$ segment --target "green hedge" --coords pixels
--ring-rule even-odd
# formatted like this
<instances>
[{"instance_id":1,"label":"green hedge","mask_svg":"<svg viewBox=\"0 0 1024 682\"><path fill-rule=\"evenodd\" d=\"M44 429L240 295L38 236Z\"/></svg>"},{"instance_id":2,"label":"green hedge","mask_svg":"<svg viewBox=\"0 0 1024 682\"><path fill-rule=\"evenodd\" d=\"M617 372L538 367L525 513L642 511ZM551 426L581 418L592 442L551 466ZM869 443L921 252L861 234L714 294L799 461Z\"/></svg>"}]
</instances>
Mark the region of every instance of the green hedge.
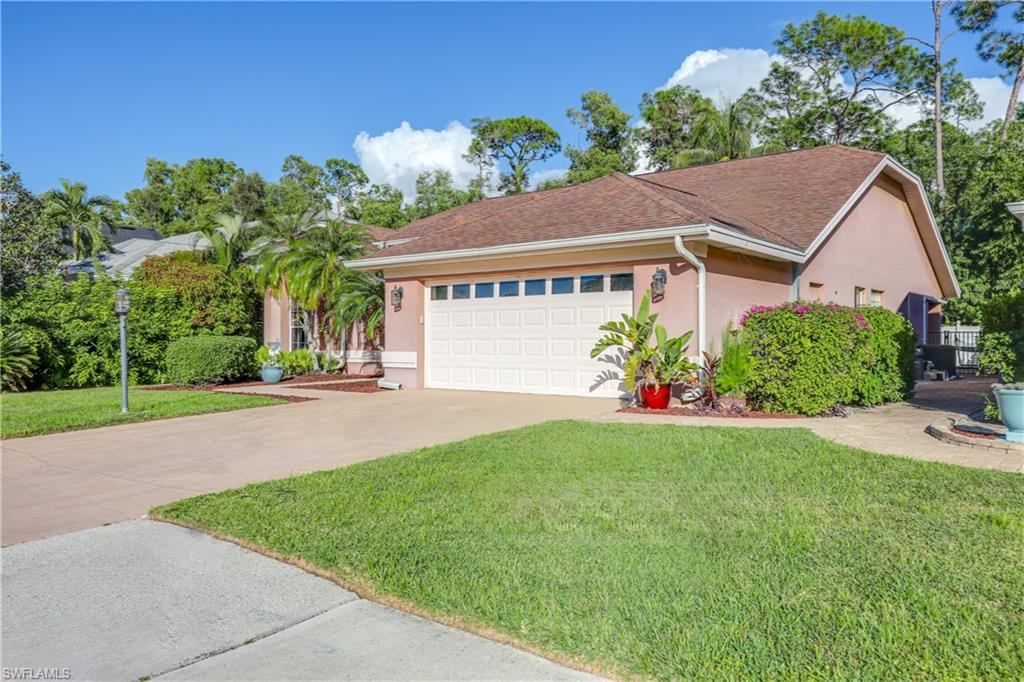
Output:
<instances>
[{"instance_id":1,"label":"green hedge","mask_svg":"<svg viewBox=\"0 0 1024 682\"><path fill-rule=\"evenodd\" d=\"M1024 291L1019 290L994 296L982 307L982 331L979 341L979 368L983 373L998 375L1002 381L1009 382L1024 380Z\"/></svg>"},{"instance_id":2,"label":"green hedge","mask_svg":"<svg viewBox=\"0 0 1024 682\"><path fill-rule=\"evenodd\" d=\"M254 375L256 370L255 353L257 346L256 341L247 337L229 336L196 336L178 339L168 346L166 357L167 372L171 382L178 385L209 384L248 378Z\"/></svg>"},{"instance_id":3,"label":"green hedge","mask_svg":"<svg viewBox=\"0 0 1024 682\"><path fill-rule=\"evenodd\" d=\"M906 398L912 394L914 382L914 339L911 324L896 313L880 308L853 308L830 304L798 302L776 306L755 306L743 318L743 335L754 359L751 375L745 387L746 398L754 407L767 411L812 415L825 413L837 405L874 405Z\"/></svg>"},{"instance_id":4,"label":"green hedge","mask_svg":"<svg viewBox=\"0 0 1024 682\"><path fill-rule=\"evenodd\" d=\"M874 405L903 400L913 395L916 378L914 362L915 358L916 338L911 323L898 313L879 307L869 307L858 309L870 326L870 346L871 353L856 405Z\"/></svg>"}]
</instances>

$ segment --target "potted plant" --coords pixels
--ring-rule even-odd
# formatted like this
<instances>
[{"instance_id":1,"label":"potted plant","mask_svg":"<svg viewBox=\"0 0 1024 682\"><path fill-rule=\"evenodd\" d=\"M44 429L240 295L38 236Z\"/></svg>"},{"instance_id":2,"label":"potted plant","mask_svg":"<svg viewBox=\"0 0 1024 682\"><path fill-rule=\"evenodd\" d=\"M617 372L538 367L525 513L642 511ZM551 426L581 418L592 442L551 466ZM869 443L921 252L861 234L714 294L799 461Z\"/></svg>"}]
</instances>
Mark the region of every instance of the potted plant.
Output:
<instances>
[{"instance_id":1,"label":"potted plant","mask_svg":"<svg viewBox=\"0 0 1024 682\"><path fill-rule=\"evenodd\" d=\"M280 344L273 343L268 346L264 346L259 349L257 359L261 366L261 379L266 383L278 383L282 378L284 371L280 361Z\"/></svg>"},{"instance_id":2,"label":"potted plant","mask_svg":"<svg viewBox=\"0 0 1024 682\"><path fill-rule=\"evenodd\" d=\"M1024 362L1020 348L1021 344L1012 333L1002 332L984 332L980 341L979 368L982 372L997 374L1003 383L992 384L992 389L997 401L1001 421L1007 428L1006 440L1013 442L1024 442L1024 382L1015 382L1015 378Z\"/></svg>"},{"instance_id":3,"label":"potted plant","mask_svg":"<svg viewBox=\"0 0 1024 682\"><path fill-rule=\"evenodd\" d=\"M670 401L672 385L691 373L697 367L685 354L692 330L679 337L669 337L664 327L656 322L658 315L649 313L650 301L649 294L645 294L636 316L622 314L622 322L610 321L599 328L607 334L598 341L590 354L595 358L610 348L620 348L624 350L625 356L623 381L627 390L631 392L633 403L652 409L666 409Z\"/></svg>"}]
</instances>

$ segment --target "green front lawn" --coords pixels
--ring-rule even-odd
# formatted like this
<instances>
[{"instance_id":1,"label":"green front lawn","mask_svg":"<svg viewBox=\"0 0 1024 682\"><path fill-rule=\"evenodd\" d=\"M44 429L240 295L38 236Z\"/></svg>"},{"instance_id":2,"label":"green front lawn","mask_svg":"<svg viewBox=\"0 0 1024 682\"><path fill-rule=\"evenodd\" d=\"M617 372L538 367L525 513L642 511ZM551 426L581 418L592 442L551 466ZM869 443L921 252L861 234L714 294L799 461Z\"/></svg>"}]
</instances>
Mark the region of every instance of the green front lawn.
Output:
<instances>
[{"instance_id":1,"label":"green front lawn","mask_svg":"<svg viewBox=\"0 0 1024 682\"><path fill-rule=\"evenodd\" d=\"M211 529L332 571L347 583L471 627L495 629L527 645L626 676L728 679L1024 679L1024 476L881 456L833 444L800 429L753 429L551 422L346 467L180 501L154 510L159 516Z\"/></svg>"},{"instance_id":2,"label":"green front lawn","mask_svg":"<svg viewBox=\"0 0 1024 682\"><path fill-rule=\"evenodd\" d=\"M181 416L279 404L285 401L269 397L197 391L165 391L129 389L129 414L120 413L120 387L105 387L87 389L17 393L3 393L0 397L0 438L9 438Z\"/></svg>"}]
</instances>

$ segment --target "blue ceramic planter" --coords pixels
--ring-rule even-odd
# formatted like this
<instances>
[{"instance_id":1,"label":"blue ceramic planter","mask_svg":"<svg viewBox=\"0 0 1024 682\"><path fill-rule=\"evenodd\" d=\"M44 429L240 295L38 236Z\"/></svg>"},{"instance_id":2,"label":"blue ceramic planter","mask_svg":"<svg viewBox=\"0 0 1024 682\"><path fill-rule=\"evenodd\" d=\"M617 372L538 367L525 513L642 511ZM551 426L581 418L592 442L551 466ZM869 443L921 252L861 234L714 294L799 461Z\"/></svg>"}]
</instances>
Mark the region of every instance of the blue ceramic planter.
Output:
<instances>
[{"instance_id":1,"label":"blue ceramic planter","mask_svg":"<svg viewBox=\"0 0 1024 682\"><path fill-rule=\"evenodd\" d=\"M993 388L999 408L1001 419L1008 429L1005 440L1024 443L1024 390L1007 388Z\"/></svg>"},{"instance_id":2,"label":"blue ceramic planter","mask_svg":"<svg viewBox=\"0 0 1024 682\"><path fill-rule=\"evenodd\" d=\"M280 381L283 375L283 368L279 366L263 366L261 369L261 378L266 383L276 383Z\"/></svg>"}]
</instances>

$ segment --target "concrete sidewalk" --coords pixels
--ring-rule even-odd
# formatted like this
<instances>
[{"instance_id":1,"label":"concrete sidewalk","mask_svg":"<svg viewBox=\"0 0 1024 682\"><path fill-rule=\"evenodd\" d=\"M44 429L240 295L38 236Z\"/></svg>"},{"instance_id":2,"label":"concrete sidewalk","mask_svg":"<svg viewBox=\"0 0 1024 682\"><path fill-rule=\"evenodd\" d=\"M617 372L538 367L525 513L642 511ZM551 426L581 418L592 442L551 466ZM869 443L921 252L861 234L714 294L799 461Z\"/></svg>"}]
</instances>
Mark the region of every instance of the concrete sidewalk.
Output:
<instances>
[{"instance_id":1,"label":"concrete sidewalk","mask_svg":"<svg viewBox=\"0 0 1024 682\"><path fill-rule=\"evenodd\" d=\"M594 679L531 654L364 600L330 582L290 566L198 532L144 519L8 547L2 550L3 580L2 666L6 669L68 669L72 679L107 680L136 680L168 673L172 679L389 679L477 679L532 680Z\"/></svg>"}]
</instances>

